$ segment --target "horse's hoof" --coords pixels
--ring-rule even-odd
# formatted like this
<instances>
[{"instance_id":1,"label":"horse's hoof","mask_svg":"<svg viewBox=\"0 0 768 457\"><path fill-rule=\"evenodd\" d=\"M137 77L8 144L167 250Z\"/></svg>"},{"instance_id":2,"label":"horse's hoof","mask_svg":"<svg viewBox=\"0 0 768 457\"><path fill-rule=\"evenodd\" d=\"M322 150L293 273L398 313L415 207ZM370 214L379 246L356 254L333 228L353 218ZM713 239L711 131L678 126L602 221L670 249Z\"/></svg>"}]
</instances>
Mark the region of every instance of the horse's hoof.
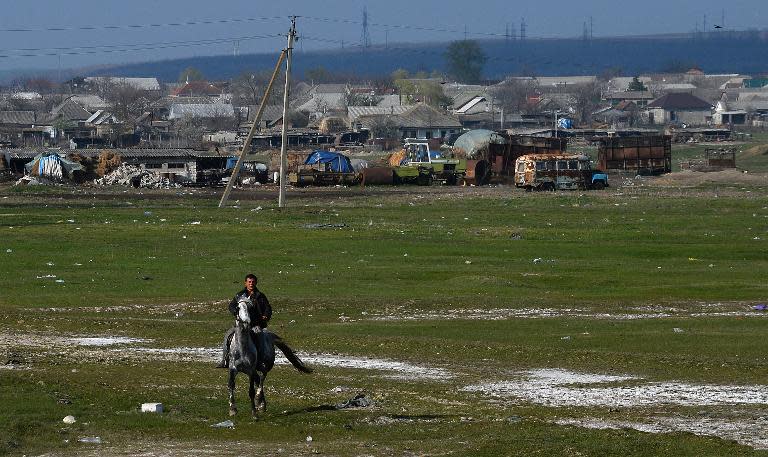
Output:
<instances>
[{"instance_id":1,"label":"horse's hoof","mask_svg":"<svg viewBox=\"0 0 768 457\"><path fill-rule=\"evenodd\" d=\"M229 410L229 416L235 416L237 413L237 409L232 408L232 409Z\"/></svg>"},{"instance_id":2,"label":"horse's hoof","mask_svg":"<svg viewBox=\"0 0 768 457\"><path fill-rule=\"evenodd\" d=\"M258 411L255 409L253 409L252 412L252 417L254 420L258 419Z\"/></svg>"}]
</instances>

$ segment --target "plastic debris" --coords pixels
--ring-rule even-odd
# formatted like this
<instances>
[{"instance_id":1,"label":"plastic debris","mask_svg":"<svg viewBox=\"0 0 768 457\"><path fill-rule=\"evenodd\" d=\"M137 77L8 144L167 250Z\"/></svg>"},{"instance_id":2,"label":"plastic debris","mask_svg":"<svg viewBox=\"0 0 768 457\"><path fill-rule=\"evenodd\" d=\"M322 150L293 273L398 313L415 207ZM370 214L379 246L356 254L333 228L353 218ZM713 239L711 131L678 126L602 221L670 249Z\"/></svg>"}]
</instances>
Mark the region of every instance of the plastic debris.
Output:
<instances>
[{"instance_id":1,"label":"plastic debris","mask_svg":"<svg viewBox=\"0 0 768 457\"><path fill-rule=\"evenodd\" d=\"M66 424L72 424L76 422L75 416L69 415L68 416L64 417L62 421Z\"/></svg>"},{"instance_id":2,"label":"plastic debris","mask_svg":"<svg viewBox=\"0 0 768 457\"><path fill-rule=\"evenodd\" d=\"M673 328L674 333L684 333L684 330L680 328Z\"/></svg>"},{"instance_id":3,"label":"plastic debris","mask_svg":"<svg viewBox=\"0 0 768 457\"><path fill-rule=\"evenodd\" d=\"M762 303L752 306L753 311L754 310L763 311L768 310L768 305L763 303Z\"/></svg>"},{"instance_id":4,"label":"plastic debris","mask_svg":"<svg viewBox=\"0 0 768 457\"><path fill-rule=\"evenodd\" d=\"M234 428L234 422L230 420L225 420L227 421L220 422L216 424L211 425L211 427L220 428Z\"/></svg>"},{"instance_id":5,"label":"plastic debris","mask_svg":"<svg viewBox=\"0 0 768 457\"><path fill-rule=\"evenodd\" d=\"M312 436L307 436L306 438L306 442L309 443L313 442L313 440Z\"/></svg>"},{"instance_id":6,"label":"plastic debris","mask_svg":"<svg viewBox=\"0 0 768 457\"><path fill-rule=\"evenodd\" d=\"M79 442L88 443L100 444L102 443L102 439L100 437L96 436L94 437L85 437L81 438L78 440Z\"/></svg>"},{"instance_id":7,"label":"plastic debris","mask_svg":"<svg viewBox=\"0 0 768 457\"><path fill-rule=\"evenodd\" d=\"M141 406L141 412L158 413L162 413L164 408L162 403L143 403Z\"/></svg>"},{"instance_id":8,"label":"plastic debris","mask_svg":"<svg viewBox=\"0 0 768 457\"><path fill-rule=\"evenodd\" d=\"M362 393L344 402L340 403L336 405L336 409L361 408L367 407L372 405L372 401L368 398L366 394Z\"/></svg>"}]
</instances>

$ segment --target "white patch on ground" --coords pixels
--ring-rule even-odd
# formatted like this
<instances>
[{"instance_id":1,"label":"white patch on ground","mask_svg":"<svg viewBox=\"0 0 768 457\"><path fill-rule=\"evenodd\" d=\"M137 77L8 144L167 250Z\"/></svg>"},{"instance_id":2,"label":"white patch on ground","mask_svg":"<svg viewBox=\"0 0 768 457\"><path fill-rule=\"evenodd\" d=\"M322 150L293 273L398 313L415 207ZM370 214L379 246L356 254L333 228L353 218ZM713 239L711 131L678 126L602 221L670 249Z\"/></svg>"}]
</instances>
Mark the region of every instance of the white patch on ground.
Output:
<instances>
[{"instance_id":1,"label":"white patch on ground","mask_svg":"<svg viewBox=\"0 0 768 457\"><path fill-rule=\"evenodd\" d=\"M630 376L607 376L575 373L565 370L551 369L525 371L515 380L487 383L465 387L465 391L485 393L496 397L517 399L521 402L535 403L551 407L633 407L664 405L701 406L759 404L768 405L768 386L730 386L697 384L690 384L679 382L643 382ZM633 383L625 385L609 385L628 381Z\"/></svg>"},{"instance_id":2,"label":"white patch on ground","mask_svg":"<svg viewBox=\"0 0 768 457\"><path fill-rule=\"evenodd\" d=\"M331 354L299 354L300 359L305 363L312 365L353 369L375 370L385 372L384 377L396 379L423 379L436 380L449 379L454 376L446 370L438 368L423 367L404 362L389 360ZM165 360L180 360L210 362L212 363L218 360L221 354L221 348L197 348L189 347L167 348L154 348L136 347L138 348L115 349L114 351L122 353L129 352L140 354L144 357L148 355ZM288 365L291 363L277 350L275 363L281 365Z\"/></svg>"},{"instance_id":3,"label":"white patch on ground","mask_svg":"<svg viewBox=\"0 0 768 457\"><path fill-rule=\"evenodd\" d=\"M768 435L765 431L768 427L768 418L759 418L750 421L740 420L702 418L688 418L654 417L649 419L650 423L629 421L607 420L593 418L571 419L559 419L554 422L560 425L570 425L595 429L632 429L649 433L689 432L697 435L712 436L736 441L740 444L749 446L758 449L768 449Z\"/></svg>"},{"instance_id":4,"label":"white patch on ground","mask_svg":"<svg viewBox=\"0 0 768 457\"><path fill-rule=\"evenodd\" d=\"M357 369L363 369L389 372L391 373L383 375L388 378L409 380L407 379L419 379L442 380L453 378L452 374L446 370L438 368L423 367L404 362L390 360L361 357L323 354L312 354L301 357L303 361L312 364L334 367Z\"/></svg>"},{"instance_id":5,"label":"white patch on ground","mask_svg":"<svg viewBox=\"0 0 768 457\"><path fill-rule=\"evenodd\" d=\"M146 342L147 340L139 338L123 337L78 337L70 339L73 343L80 346L103 346L120 345Z\"/></svg>"},{"instance_id":6,"label":"white patch on ground","mask_svg":"<svg viewBox=\"0 0 768 457\"><path fill-rule=\"evenodd\" d=\"M451 309L439 311L423 311L411 309L398 309L395 314L379 315L373 314L366 317L371 320L395 321L402 320L454 320L458 319L477 320L502 320L526 318L531 319L560 318L566 317L573 318L613 320L627 320L704 317L748 317L763 318L768 317L768 313L751 310L746 305L731 306L719 304L696 304L686 309L665 307L635 307L623 312L602 312L584 308L507 308L485 309Z\"/></svg>"}]
</instances>

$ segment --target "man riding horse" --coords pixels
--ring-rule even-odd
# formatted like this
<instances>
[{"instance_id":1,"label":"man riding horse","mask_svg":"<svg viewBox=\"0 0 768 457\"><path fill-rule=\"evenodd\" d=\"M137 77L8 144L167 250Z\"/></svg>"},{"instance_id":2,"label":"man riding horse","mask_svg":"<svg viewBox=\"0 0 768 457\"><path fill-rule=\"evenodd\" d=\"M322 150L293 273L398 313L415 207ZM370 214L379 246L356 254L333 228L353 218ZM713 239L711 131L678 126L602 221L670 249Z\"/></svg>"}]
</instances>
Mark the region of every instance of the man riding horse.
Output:
<instances>
[{"instance_id":1,"label":"man riding horse","mask_svg":"<svg viewBox=\"0 0 768 457\"><path fill-rule=\"evenodd\" d=\"M262 338L258 337L261 332L266 328L272 315L272 309L266 296L256 287L258 280L254 274L249 274L245 276L244 287L240 292L238 292L229 304L229 312L237 318L239 310L239 302L244 301L249 305L247 306L250 319L251 327L254 334L254 340L261 352ZM223 356L216 368L229 368L228 363L230 342L236 327L232 327L225 336L223 344Z\"/></svg>"},{"instance_id":2,"label":"man riding horse","mask_svg":"<svg viewBox=\"0 0 768 457\"><path fill-rule=\"evenodd\" d=\"M279 349L290 363L298 370L304 373L309 373L313 370L304 364L289 346L277 335L266 329L272 310L265 295L256 288L257 280L256 275L250 274L245 277L245 288L237 294L229 305L229 310L235 317L235 326L225 335L222 359L218 366L229 370L228 388L229 392L229 415L237 414L235 403L235 379L238 373L245 373L249 379L249 396L251 403L252 414L256 417L257 409L266 410L266 398L264 388L264 383L268 372L273 368L275 360L275 348Z\"/></svg>"}]
</instances>

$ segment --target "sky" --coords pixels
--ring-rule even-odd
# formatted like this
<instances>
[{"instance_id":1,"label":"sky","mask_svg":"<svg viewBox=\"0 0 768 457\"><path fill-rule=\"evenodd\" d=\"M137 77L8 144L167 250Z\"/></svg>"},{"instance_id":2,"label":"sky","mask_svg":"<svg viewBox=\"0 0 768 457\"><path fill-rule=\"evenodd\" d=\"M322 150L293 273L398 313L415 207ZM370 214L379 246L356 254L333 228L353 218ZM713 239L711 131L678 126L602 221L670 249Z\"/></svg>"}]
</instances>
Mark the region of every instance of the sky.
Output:
<instances>
[{"instance_id":1,"label":"sky","mask_svg":"<svg viewBox=\"0 0 768 457\"><path fill-rule=\"evenodd\" d=\"M591 19L593 37L689 32L703 29L706 15L707 30L712 30L725 19L725 27L731 29L768 29L768 0L644 0L640 1L552 0L541 2L498 0L398 0L376 1L330 0L268 2L253 0L210 1L196 0L175 1L161 0L37 0L33 2L10 0L3 5L0 16L0 70L73 68L194 56L277 52L285 46L285 37L290 25L289 16L297 14L298 51L359 46L362 40L363 8L367 9L371 45L414 42L504 38L508 29L519 35L521 21L525 18L527 38L579 37Z\"/></svg>"}]
</instances>

